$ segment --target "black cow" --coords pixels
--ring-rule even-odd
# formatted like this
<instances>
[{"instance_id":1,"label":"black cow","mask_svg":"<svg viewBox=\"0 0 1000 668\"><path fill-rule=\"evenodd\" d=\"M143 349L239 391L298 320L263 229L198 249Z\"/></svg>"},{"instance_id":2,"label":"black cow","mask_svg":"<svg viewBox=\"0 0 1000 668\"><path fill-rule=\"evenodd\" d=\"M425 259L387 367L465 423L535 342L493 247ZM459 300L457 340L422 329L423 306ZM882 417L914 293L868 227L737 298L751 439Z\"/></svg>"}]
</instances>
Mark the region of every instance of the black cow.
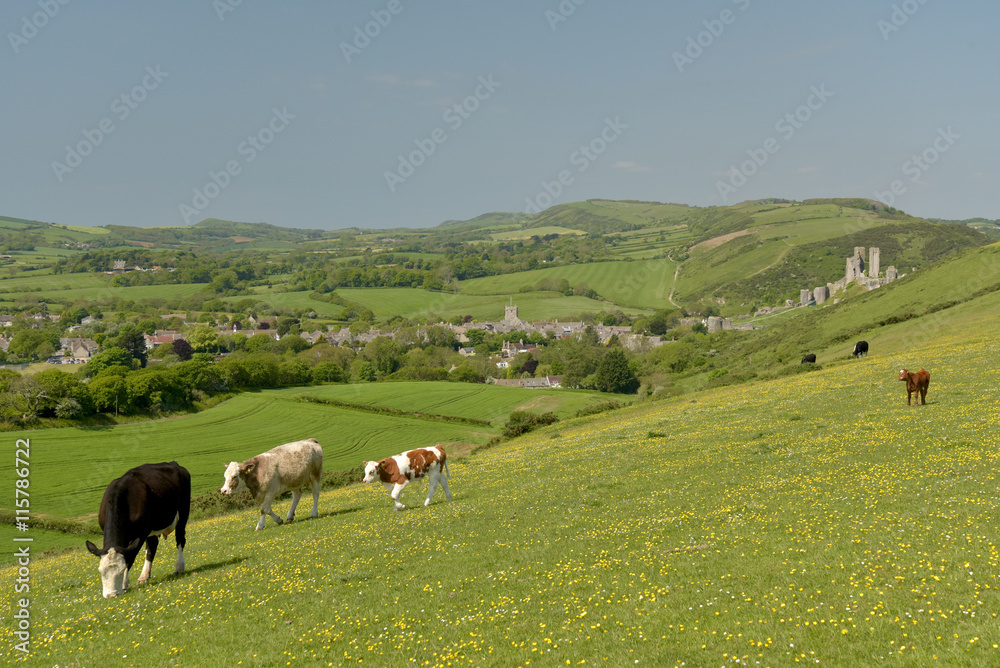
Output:
<instances>
[{"instance_id":1,"label":"black cow","mask_svg":"<svg viewBox=\"0 0 1000 668\"><path fill-rule=\"evenodd\" d=\"M111 482L104 493L99 510L99 523L104 532L104 546L100 550L90 541L85 542L89 551L100 558L99 570L105 598L115 597L128 588L128 572L135 561L143 541L146 541L146 559L138 583L142 584L149 579L159 537L174 531L178 552L175 575L184 571L183 549L186 541L185 532L190 509L191 481L189 472L175 461L168 463L145 464L129 470L121 477Z\"/></svg>"},{"instance_id":2,"label":"black cow","mask_svg":"<svg viewBox=\"0 0 1000 668\"><path fill-rule=\"evenodd\" d=\"M858 341L854 347L853 356L859 358L868 353L869 347L868 343L865 341Z\"/></svg>"},{"instance_id":3,"label":"black cow","mask_svg":"<svg viewBox=\"0 0 1000 668\"><path fill-rule=\"evenodd\" d=\"M802 358L801 362L802 364L811 363L816 363L816 354L807 354Z\"/></svg>"}]
</instances>

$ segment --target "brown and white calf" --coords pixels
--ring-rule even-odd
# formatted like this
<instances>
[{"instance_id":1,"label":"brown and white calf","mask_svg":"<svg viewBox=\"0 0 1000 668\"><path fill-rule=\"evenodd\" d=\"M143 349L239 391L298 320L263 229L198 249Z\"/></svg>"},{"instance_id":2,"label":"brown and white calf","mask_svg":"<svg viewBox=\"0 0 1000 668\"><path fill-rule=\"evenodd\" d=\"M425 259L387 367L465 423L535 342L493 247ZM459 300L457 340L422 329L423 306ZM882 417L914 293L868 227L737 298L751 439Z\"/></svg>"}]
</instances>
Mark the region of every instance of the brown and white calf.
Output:
<instances>
[{"instance_id":1,"label":"brown and white calf","mask_svg":"<svg viewBox=\"0 0 1000 668\"><path fill-rule=\"evenodd\" d=\"M447 457L442 445L429 448L414 449L379 461L363 461L364 475L363 482L368 483L373 482L376 477L383 483L393 500L395 510L401 510L407 507L400 502L401 493L412 480L426 476L429 480L429 491L423 506L429 505L438 485L442 486L448 500L452 499L446 476L450 476L447 465Z\"/></svg>"},{"instance_id":2,"label":"brown and white calf","mask_svg":"<svg viewBox=\"0 0 1000 668\"><path fill-rule=\"evenodd\" d=\"M314 502L311 517L318 518L318 502L320 493L323 458L322 448L314 438L281 445L241 463L229 462L225 472L225 482L220 492L228 495L247 490L261 506L260 511L261 515L256 527L258 531L264 528L266 515L271 515L280 526L283 522L271 509L272 500L287 490L292 490L292 502L285 521L291 522L305 485L311 484Z\"/></svg>"}]
</instances>

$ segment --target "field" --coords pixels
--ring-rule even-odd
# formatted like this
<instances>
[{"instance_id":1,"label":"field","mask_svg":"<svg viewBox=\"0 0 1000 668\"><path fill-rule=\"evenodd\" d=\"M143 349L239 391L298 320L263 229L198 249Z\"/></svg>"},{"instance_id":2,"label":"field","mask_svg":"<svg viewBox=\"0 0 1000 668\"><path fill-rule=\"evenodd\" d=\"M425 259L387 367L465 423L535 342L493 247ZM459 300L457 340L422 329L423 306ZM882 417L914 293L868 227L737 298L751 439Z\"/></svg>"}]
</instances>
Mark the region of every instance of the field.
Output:
<instances>
[{"instance_id":1,"label":"field","mask_svg":"<svg viewBox=\"0 0 1000 668\"><path fill-rule=\"evenodd\" d=\"M552 411L562 419L572 416L579 410L589 405L606 401L608 396L590 391L556 389L527 390L502 386L437 382L396 382L392 383L329 385L273 391L278 396L308 396L352 403L360 403L399 410L502 422L510 412L517 410Z\"/></svg>"},{"instance_id":2,"label":"field","mask_svg":"<svg viewBox=\"0 0 1000 668\"><path fill-rule=\"evenodd\" d=\"M240 512L189 526L186 575L169 576L175 549L162 544L150 583L113 600L101 599L95 558L82 550L31 562L32 665L258 665L291 664L450 665L876 665L880 664L994 666L1000 663L1000 550L996 537L1000 448L1000 328L993 309L920 343L904 334L914 323L886 326L885 341L907 342L906 347L884 345L864 360L835 361L820 370L763 384L749 384L557 423L525 438L458 460L451 467L452 503L437 495L429 508L419 507L425 486L416 483L403 497L411 509L394 514L384 490L358 485L323 494L320 519L254 532L252 513ZM348 423L303 413L286 397L260 394L254 415L230 409L229 415L175 431L199 469L215 472L230 453L245 452L246 428L253 425L255 441L283 440L276 433L291 424L324 438L347 438L348 461L376 449ZM32 485L39 503L60 490L44 481L51 476L68 485L74 471L54 468L52 456L72 446L54 431L33 434ZM902 366L929 368L932 374L928 406L907 407L896 374ZM117 431L86 449L99 462L109 442L157 460L157 438ZM378 437L379 444L411 442L414 426ZM11 625L3 626L1 654L16 658ZM14 568L0 570L0 587L14 590Z\"/></svg>"},{"instance_id":3,"label":"field","mask_svg":"<svg viewBox=\"0 0 1000 668\"><path fill-rule=\"evenodd\" d=\"M450 383L391 383L294 388L241 394L209 410L192 415L106 428L85 429L69 428L6 433L7 440L31 439L33 471L42 472L32 480L33 511L50 517L72 519L92 519L106 484L130 467L149 461L178 460L191 470L194 495L221 487L222 464L236 459L240 461L280 443L314 436L325 446L324 470L335 471L357 467L363 458L381 458L400 450L450 442L461 451L482 443L498 433L506 415L519 408L555 412L564 418L589 404L604 400L600 394L584 391L528 390L504 387ZM383 415L298 401L299 395L381 406L411 412L493 420L495 424L489 427L402 416ZM13 487L13 468L0 468L0 483ZM7 499L0 508L12 512L12 502Z\"/></svg>"},{"instance_id":4,"label":"field","mask_svg":"<svg viewBox=\"0 0 1000 668\"><path fill-rule=\"evenodd\" d=\"M629 262L607 262L565 266L468 280L461 283L462 292L466 294L515 294L523 286L533 286L543 279L566 279L571 287L584 282L604 298L623 306L650 308L666 306L675 267L668 259Z\"/></svg>"},{"instance_id":5,"label":"field","mask_svg":"<svg viewBox=\"0 0 1000 668\"><path fill-rule=\"evenodd\" d=\"M461 315L471 315L478 320L502 320L504 307L511 297L519 308L519 316L526 321L562 319L585 312L598 313L608 309L614 305L579 296L565 297L560 294L551 292L536 292L518 293L516 289L511 292L498 295L482 295L458 293L441 293L409 288L345 288L337 290L337 294L348 300L368 307L379 317L390 317L397 314L410 318L424 318L432 314L440 318L448 318ZM632 308L631 313L639 312Z\"/></svg>"}]
</instances>

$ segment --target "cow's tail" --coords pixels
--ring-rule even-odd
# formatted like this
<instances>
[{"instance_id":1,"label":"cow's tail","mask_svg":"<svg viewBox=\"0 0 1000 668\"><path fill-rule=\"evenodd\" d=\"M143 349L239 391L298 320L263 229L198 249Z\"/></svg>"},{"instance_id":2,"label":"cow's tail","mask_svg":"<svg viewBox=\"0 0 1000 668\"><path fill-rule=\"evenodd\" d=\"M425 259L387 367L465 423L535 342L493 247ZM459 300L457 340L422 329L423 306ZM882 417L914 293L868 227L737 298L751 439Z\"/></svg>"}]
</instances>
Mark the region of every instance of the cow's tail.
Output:
<instances>
[{"instance_id":1,"label":"cow's tail","mask_svg":"<svg viewBox=\"0 0 1000 668\"><path fill-rule=\"evenodd\" d=\"M450 478L450 474L447 463L447 457L443 455L442 460L442 467L445 473L446 477Z\"/></svg>"}]
</instances>

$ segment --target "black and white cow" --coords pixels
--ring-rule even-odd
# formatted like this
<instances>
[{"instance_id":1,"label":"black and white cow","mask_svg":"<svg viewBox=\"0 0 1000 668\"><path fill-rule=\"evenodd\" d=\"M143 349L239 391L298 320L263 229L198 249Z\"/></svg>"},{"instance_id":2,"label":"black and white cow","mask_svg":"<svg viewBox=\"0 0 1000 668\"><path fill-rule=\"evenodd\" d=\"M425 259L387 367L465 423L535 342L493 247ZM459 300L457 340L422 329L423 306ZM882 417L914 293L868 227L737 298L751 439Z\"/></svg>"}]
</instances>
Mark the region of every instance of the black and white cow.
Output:
<instances>
[{"instance_id":1,"label":"black and white cow","mask_svg":"<svg viewBox=\"0 0 1000 668\"><path fill-rule=\"evenodd\" d=\"M186 542L186 524L190 513L191 481L189 472L175 461L168 463L146 464L131 469L108 485L100 504L99 523L104 532L103 548L99 549L90 541L85 542L89 551L100 558L99 569L105 599L116 596L129 587L128 574L145 540L146 546L146 558L138 583L142 584L149 579L160 536L166 537L174 531L178 552L174 573L179 575L184 569L183 549Z\"/></svg>"},{"instance_id":2,"label":"black and white cow","mask_svg":"<svg viewBox=\"0 0 1000 668\"><path fill-rule=\"evenodd\" d=\"M812 364L816 363L816 354L807 354L802 358L801 363L804 364L808 363Z\"/></svg>"},{"instance_id":3,"label":"black and white cow","mask_svg":"<svg viewBox=\"0 0 1000 668\"><path fill-rule=\"evenodd\" d=\"M869 345L866 341L858 341L854 347L853 356L856 358L860 358L868 353Z\"/></svg>"}]
</instances>

